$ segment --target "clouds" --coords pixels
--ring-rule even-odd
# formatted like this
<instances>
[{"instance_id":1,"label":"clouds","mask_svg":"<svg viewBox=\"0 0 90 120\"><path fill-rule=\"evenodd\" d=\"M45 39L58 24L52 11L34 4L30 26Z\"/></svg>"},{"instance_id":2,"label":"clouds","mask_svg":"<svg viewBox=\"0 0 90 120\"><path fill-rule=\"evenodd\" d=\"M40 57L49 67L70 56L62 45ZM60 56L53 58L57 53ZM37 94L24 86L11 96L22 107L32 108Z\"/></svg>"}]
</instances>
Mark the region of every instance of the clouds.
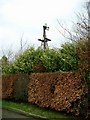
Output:
<instances>
[{"instance_id":1,"label":"clouds","mask_svg":"<svg viewBox=\"0 0 90 120\"><path fill-rule=\"evenodd\" d=\"M41 21L50 19L52 20L53 18L60 17L60 16L63 17L70 12L71 8L73 11L75 4L73 3L77 3L77 0L66 0L68 1L64 0L13 0L9 0L9 2L3 6L2 10L4 17L13 22L20 25L27 25L31 23L31 24L35 23L39 23Z\"/></svg>"},{"instance_id":2,"label":"clouds","mask_svg":"<svg viewBox=\"0 0 90 120\"><path fill-rule=\"evenodd\" d=\"M74 9L75 4L74 4L76 0L66 0L68 1L64 0L12 0L13 1L9 0L10 1L6 3L8 4L4 4L2 8L2 12L5 18L7 18L7 20L9 20L17 24L22 25L27 24L25 25L32 23L30 24L34 23L38 22L37 23L41 21L50 19L58 17L62 16L61 17L67 16L65 15L68 14L72 8Z\"/></svg>"},{"instance_id":3,"label":"clouds","mask_svg":"<svg viewBox=\"0 0 90 120\"><path fill-rule=\"evenodd\" d=\"M23 32L24 34L24 40L28 40L30 43L38 45L38 40L37 42L38 36L40 39L40 35L42 38L42 27L44 23L47 23L50 27L50 32L49 30L48 35L52 40L52 44L50 45L54 46L56 43L57 45L56 40L59 45L59 37L60 37L56 31L55 27L56 27L57 18L66 20L74 18L73 16L75 11L77 11L77 9L82 5L80 5L82 1L86 1L84 0L3 0L1 1L0 2L0 45L6 46L7 44L5 43L11 44L12 42L16 44L19 43L20 39L20 38L22 35ZM6 42L7 41L9 42Z\"/></svg>"}]
</instances>

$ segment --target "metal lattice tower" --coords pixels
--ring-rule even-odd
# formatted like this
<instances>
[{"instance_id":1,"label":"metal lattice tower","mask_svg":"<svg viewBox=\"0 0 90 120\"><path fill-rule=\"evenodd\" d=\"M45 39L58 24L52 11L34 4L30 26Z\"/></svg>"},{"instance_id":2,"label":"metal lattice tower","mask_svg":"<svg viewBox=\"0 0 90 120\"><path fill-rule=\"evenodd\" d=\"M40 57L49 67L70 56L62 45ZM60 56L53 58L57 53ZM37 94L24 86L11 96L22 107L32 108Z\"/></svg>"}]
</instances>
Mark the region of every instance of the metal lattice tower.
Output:
<instances>
[{"instance_id":1,"label":"metal lattice tower","mask_svg":"<svg viewBox=\"0 0 90 120\"><path fill-rule=\"evenodd\" d=\"M43 39L39 39L37 40L41 41L41 47L43 47L44 51L48 46L48 41L52 41L46 37L46 30L49 30L49 27L47 27L46 23L43 27Z\"/></svg>"}]
</instances>

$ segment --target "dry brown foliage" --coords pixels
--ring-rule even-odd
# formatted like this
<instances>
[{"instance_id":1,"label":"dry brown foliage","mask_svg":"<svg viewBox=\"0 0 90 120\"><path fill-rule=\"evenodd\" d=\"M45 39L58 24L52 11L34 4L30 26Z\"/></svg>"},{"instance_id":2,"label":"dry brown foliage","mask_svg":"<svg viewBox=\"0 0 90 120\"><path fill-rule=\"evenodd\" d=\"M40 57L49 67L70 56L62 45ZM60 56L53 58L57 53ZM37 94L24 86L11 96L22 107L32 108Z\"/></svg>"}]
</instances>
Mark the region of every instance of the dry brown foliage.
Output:
<instances>
[{"instance_id":1,"label":"dry brown foliage","mask_svg":"<svg viewBox=\"0 0 90 120\"><path fill-rule=\"evenodd\" d=\"M78 100L80 100L85 91L85 87L86 86L82 85L81 80L81 75L79 73L71 72L57 72L53 73L33 73L30 77L30 81L28 87L28 102L34 103L42 107L47 107L60 111L67 110L67 112L73 112L72 103ZM79 106L80 108L79 104L77 107L77 111L79 112Z\"/></svg>"},{"instance_id":2,"label":"dry brown foliage","mask_svg":"<svg viewBox=\"0 0 90 120\"><path fill-rule=\"evenodd\" d=\"M13 90L13 86L14 82L17 78L17 76L12 74L13 75L2 75L2 99L8 98L12 96Z\"/></svg>"}]
</instances>

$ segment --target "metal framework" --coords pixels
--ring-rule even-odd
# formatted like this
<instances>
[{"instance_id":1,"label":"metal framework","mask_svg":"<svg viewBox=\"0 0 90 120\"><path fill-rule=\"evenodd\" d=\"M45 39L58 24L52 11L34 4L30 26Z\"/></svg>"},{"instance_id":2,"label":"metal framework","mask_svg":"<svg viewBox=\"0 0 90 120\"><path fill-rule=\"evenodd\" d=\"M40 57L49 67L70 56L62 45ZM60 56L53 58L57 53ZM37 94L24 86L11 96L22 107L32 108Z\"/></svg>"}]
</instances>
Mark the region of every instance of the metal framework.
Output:
<instances>
[{"instance_id":1,"label":"metal framework","mask_svg":"<svg viewBox=\"0 0 90 120\"><path fill-rule=\"evenodd\" d=\"M46 23L43 27L43 39L39 39L37 40L41 41L41 48L42 46L44 50L48 47L48 43L46 42L51 41L51 40L46 37L46 30L49 30L49 27L47 27Z\"/></svg>"}]
</instances>

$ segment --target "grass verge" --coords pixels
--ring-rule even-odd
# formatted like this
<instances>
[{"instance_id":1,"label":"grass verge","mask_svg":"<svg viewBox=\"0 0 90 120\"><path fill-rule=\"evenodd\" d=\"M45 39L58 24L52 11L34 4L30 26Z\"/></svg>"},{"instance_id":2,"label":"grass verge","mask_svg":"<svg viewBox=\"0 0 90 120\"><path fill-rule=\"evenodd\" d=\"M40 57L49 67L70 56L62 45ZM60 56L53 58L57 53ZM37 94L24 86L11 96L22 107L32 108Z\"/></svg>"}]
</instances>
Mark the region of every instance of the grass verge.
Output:
<instances>
[{"instance_id":1,"label":"grass verge","mask_svg":"<svg viewBox=\"0 0 90 120\"><path fill-rule=\"evenodd\" d=\"M12 108L24 111L28 113L30 113L36 115L37 115L48 118L49 119L54 119L52 118L56 119L59 118L57 119L61 118L65 118L69 119L73 117L69 115L62 112L59 112L47 109L38 107L37 105L33 105L28 103L20 103L14 102L3 100L2 102L2 106L5 107ZM0 100L0 104L1 106L1 102Z\"/></svg>"},{"instance_id":2,"label":"grass verge","mask_svg":"<svg viewBox=\"0 0 90 120\"><path fill-rule=\"evenodd\" d=\"M2 100L0 98L0 107L2 107Z\"/></svg>"}]
</instances>

